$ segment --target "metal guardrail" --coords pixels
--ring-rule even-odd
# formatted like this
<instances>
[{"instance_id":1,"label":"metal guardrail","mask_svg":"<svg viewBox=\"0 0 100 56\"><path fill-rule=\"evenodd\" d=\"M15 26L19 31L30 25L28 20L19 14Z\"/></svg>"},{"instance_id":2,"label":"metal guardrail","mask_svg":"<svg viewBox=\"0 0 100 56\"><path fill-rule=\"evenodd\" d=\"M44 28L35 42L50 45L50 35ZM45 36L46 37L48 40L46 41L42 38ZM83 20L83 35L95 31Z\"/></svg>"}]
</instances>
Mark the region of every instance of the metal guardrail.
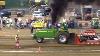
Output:
<instances>
[{"instance_id":1,"label":"metal guardrail","mask_svg":"<svg viewBox=\"0 0 100 56\"><path fill-rule=\"evenodd\" d=\"M82 29L87 28L91 28L91 22L89 21L79 21L78 24L78 28L84 28Z\"/></svg>"},{"instance_id":2,"label":"metal guardrail","mask_svg":"<svg viewBox=\"0 0 100 56\"><path fill-rule=\"evenodd\" d=\"M74 23L74 25L73 29L92 29L90 28L94 29L94 26L92 26L90 21L78 21ZM97 28L95 29L100 29L100 23ZM69 26L69 28L70 28L70 27Z\"/></svg>"},{"instance_id":3,"label":"metal guardrail","mask_svg":"<svg viewBox=\"0 0 100 56\"><path fill-rule=\"evenodd\" d=\"M10 9L4 9L2 10L6 10L10 12L11 12L12 15L16 15L16 12L20 10L24 10L25 12L25 14L30 14L30 9L28 8L14 8Z\"/></svg>"}]
</instances>

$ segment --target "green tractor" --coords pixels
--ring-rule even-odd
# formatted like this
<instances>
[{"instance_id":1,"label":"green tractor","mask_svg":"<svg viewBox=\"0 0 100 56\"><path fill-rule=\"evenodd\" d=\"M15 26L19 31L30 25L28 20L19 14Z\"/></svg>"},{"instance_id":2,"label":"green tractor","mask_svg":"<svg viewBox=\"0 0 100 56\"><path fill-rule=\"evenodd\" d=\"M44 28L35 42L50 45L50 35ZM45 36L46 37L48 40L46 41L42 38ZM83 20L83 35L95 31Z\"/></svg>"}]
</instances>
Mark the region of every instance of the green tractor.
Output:
<instances>
[{"instance_id":1,"label":"green tractor","mask_svg":"<svg viewBox=\"0 0 100 56\"><path fill-rule=\"evenodd\" d=\"M58 43L64 44L67 43L69 35L68 28L67 30L68 25L66 23L62 23L58 25L60 25L60 27L53 27L53 26L50 28L41 29L37 29L35 30L33 35L35 36L33 38L39 43L43 43L44 41L44 39L56 39Z\"/></svg>"}]
</instances>

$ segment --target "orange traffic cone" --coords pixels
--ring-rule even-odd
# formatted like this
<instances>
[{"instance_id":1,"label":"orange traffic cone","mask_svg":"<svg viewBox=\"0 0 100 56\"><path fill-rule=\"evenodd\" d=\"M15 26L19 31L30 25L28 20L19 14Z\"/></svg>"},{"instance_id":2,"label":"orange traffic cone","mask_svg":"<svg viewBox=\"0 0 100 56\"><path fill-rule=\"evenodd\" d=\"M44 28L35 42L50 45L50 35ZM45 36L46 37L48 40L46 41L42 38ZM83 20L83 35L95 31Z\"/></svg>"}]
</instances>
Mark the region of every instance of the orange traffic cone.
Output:
<instances>
[{"instance_id":1,"label":"orange traffic cone","mask_svg":"<svg viewBox=\"0 0 100 56\"><path fill-rule=\"evenodd\" d=\"M41 52L41 47L39 47L36 52L39 53Z\"/></svg>"},{"instance_id":2,"label":"orange traffic cone","mask_svg":"<svg viewBox=\"0 0 100 56\"><path fill-rule=\"evenodd\" d=\"M41 52L41 47L39 47L38 50L38 52Z\"/></svg>"}]
</instances>

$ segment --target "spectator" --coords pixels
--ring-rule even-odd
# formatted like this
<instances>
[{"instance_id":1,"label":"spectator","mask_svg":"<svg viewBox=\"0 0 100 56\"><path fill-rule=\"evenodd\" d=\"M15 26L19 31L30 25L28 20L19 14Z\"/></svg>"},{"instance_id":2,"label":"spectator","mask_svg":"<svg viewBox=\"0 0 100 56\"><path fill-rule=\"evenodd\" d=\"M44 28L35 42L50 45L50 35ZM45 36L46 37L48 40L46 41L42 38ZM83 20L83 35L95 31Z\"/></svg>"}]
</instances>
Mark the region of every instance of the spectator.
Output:
<instances>
[{"instance_id":1,"label":"spectator","mask_svg":"<svg viewBox=\"0 0 100 56\"><path fill-rule=\"evenodd\" d=\"M26 27L27 25L26 21L23 21L23 27Z\"/></svg>"},{"instance_id":2,"label":"spectator","mask_svg":"<svg viewBox=\"0 0 100 56\"><path fill-rule=\"evenodd\" d=\"M17 23L18 19L16 18L14 18L14 22Z\"/></svg>"},{"instance_id":3,"label":"spectator","mask_svg":"<svg viewBox=\"0 0 100 56\"><path fill-rule=\"evenodd\" d=\"M30 19L28 19L27 26L28 28L32 28L31 27L32 20Z\"/></svg>"},{"instance_id":4,"label":"spectator","mask_svg":"<svg viewBox=\"0 0 100 56\"><path fill-rule=\"evenodd\" d=\"M8 18L9 22L9 27L12 27L13 25L13 21L10 17Z\"/></svg>"},{"instance_id":5,"label":"spectator","mask_svg":"<svg viewBox=\"0 0 100 56\"><path fill-rule=\"evenodd\" d=\"M14 18L15 28L17 28L17 24L18 20L17 18Z\"/></svg>"},{"instance_id":6,"label":"spectator","mask_svg":"<svg viewBox=\"0 0 100 56\"><path fill-rule=\"evenodd\" d=\"M18 29L19 28L21 28L22 20L19 16L17 24Z\"/></svg>"},{"instance_id":7,"label":"spectator","mask_svg":"<svg viewBox=\"0 0 100 56\"><path fill-rule=\"evenodd\" d=\"M7 17L3 17L3 25L5 28L6 25Z\"/></svg>"},{"instance_id":8,"label":"spectator","mask_svg":"<svg viewBox=\"0 0 100 56\"><path fill-rule=\"evenodd\" d=\"M3 26L2 22L3 24L1 16L0 18L0 28L1 30Z\"/></svg>"},{"instance_id":9,"label":"spectator","mask_svg":"<svg viewBox=\"0 0 100 56\"><path fill-rule=\"evenodd\" d=\"M23 21L22 20L19 16L18 21L19 22Z\"/></svg>"}]
</instances>

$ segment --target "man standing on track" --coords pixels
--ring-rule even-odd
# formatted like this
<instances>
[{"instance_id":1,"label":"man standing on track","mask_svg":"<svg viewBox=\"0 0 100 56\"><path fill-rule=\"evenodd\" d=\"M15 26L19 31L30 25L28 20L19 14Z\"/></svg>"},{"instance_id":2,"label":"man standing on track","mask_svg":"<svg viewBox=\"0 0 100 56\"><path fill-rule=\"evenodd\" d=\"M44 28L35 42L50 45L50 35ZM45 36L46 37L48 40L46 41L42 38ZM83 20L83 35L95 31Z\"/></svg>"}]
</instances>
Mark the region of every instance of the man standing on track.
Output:
<instances>
[{"instance_id":1,"label":"man standing on track","mask_svg":"<svg viewBox=\"0 0 100 56\"><path fill-rule=\"evenodd\" d=\"M21 48L19 42L19 38L18 33L15 37L16 45L15 44L16 48Z\"/></svg>"}]
</instances>

